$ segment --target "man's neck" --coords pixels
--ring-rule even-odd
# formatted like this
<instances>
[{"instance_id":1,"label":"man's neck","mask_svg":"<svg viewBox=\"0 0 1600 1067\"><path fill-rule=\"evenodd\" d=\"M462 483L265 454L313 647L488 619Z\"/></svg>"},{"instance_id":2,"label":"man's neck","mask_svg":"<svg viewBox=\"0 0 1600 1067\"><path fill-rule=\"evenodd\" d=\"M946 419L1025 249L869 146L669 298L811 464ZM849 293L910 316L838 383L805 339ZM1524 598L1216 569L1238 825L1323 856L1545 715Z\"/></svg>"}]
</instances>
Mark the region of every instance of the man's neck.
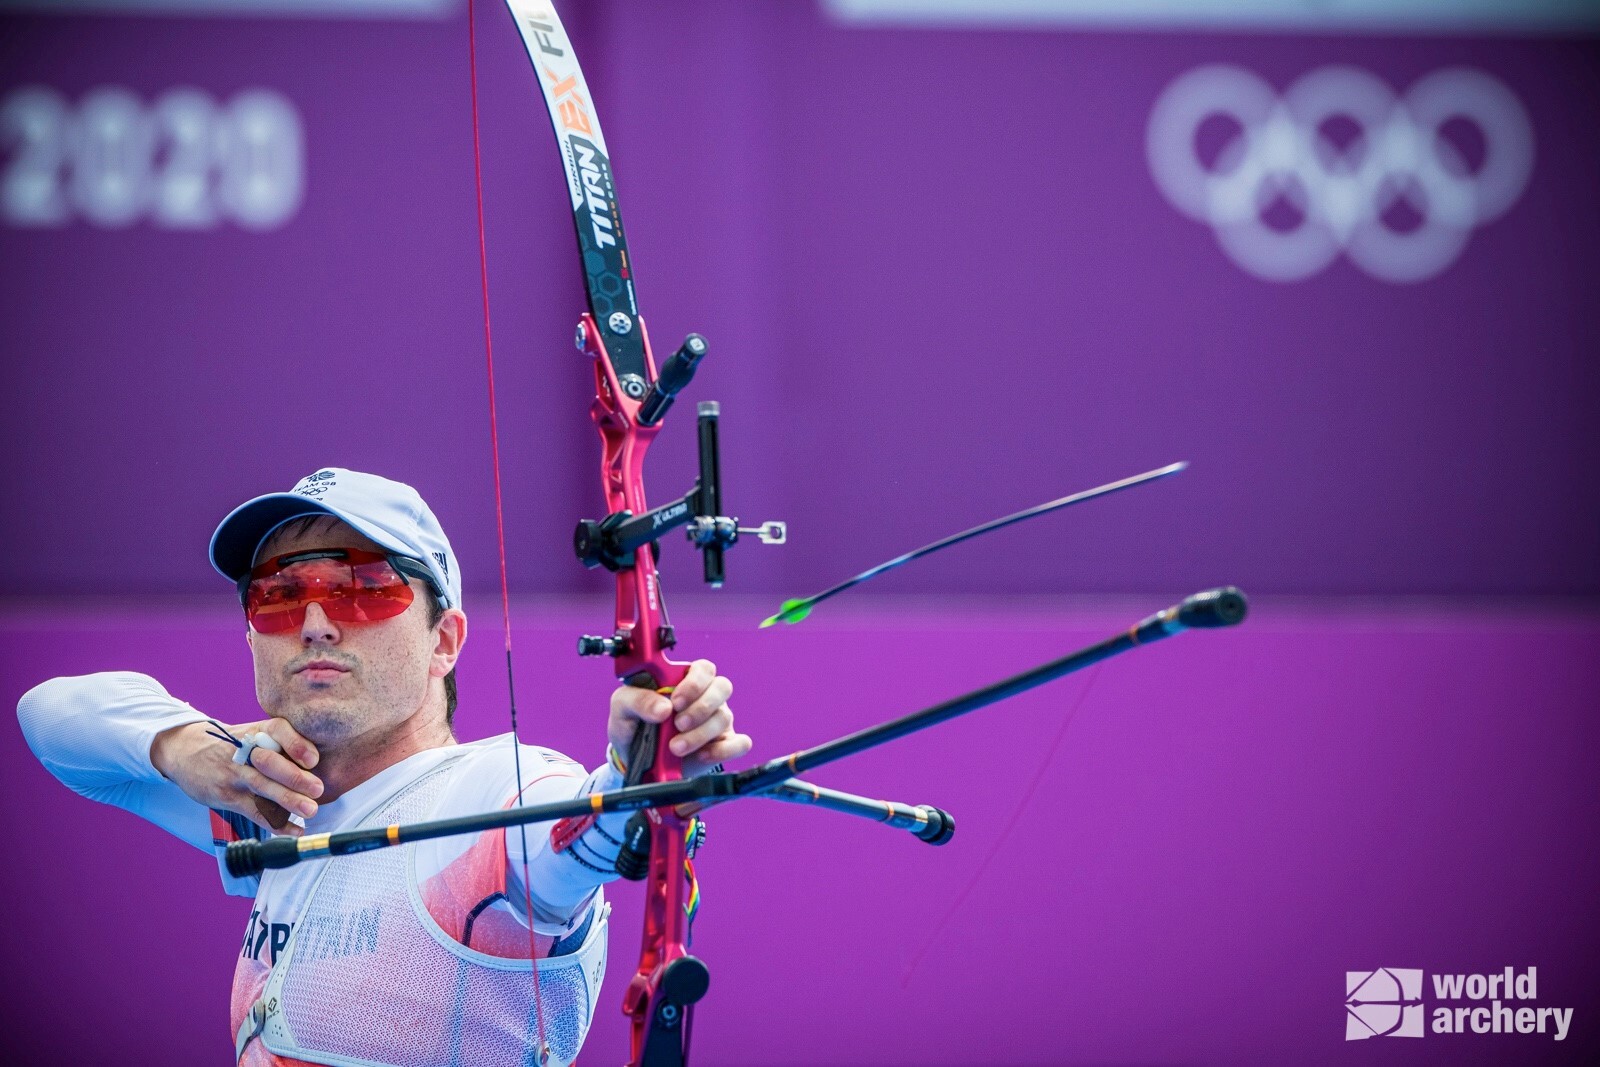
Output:
<instances>
[{"instance_id":1,"label":"man's neck","mask_svg":"<svg viewBox=\"0 0 1600 1067\"><path fill-rule=\"evenodd\" d=\"M419 752L455 745L456 741L447 724L439 717L419 713L382 736L361 735L341 744L320 747L321 758L313 771L323 783L324 791L318 802L324 804L335 800L389 768Z\"/></svg>"}]
</instances>

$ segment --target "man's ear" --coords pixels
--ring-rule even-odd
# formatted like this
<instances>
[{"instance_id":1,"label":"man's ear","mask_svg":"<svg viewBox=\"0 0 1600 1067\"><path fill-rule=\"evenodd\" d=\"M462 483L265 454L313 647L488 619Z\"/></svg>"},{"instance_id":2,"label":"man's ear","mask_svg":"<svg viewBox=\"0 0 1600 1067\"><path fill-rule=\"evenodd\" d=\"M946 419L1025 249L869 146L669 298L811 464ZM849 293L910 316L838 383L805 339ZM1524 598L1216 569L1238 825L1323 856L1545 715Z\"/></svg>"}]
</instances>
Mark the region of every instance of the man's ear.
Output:
<instances>
[{"instance_id":1,"label":"man's ear","mask_svg":"<svg viewBox=\"0 0 1600 1067\"><path fill-rule=\"evenodd\" d=\"M430 668L430 676L443 678L453 670L466 641L468 628L467 617L460 609L451 608L445 610L435 630L435 641Z\"/></svg>"}]
</instances>

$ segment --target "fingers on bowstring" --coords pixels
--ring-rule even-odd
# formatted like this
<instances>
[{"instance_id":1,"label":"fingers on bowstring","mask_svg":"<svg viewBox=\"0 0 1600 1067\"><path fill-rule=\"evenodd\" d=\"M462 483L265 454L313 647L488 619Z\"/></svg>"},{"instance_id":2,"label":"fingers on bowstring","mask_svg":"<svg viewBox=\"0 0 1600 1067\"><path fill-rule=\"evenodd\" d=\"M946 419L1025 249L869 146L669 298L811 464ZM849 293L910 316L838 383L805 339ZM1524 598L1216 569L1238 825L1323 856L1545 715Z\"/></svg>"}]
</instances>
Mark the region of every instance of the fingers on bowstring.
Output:
<instances>
[{"instance_id":1,"label":"fingers on bowstring","mask_svg":"<svg viewBox=\"0 0 1600 1067\"><path fill-rule=\"evenodd\" d=\"M318 777L281 753L258 747L251 752L251 765L268 778L304 797L314 800L322 795L325 785Z\"/></svg>"},{"instance_id":2,"label":"fingers on bowstring","mask_svg":"<svg viewBox=\"0 0 1600 1067\"><path fill-rule=\"evenodd\" d=\"M256 732L265 734L276 741L286 756L301 767L308 769L313 768L320 759L320 754L314 745L300 734L287 720L274 717L256 725Z\"/></svg>"},{"instance_id":3,"label":"fingers on bowstring","mask_svg":"<svg viewBox=\"0 0 1600 1067\"><path fill-rule=\"evenodd\" d=\"M270 802L280 808L300 815L304 818L315 816L318 806L314 799L292 789L268 776L255 766L254 762L267 756L277 754L258 749L252 753L252 764L240 766L240 779L243 786L249 793ZM317 792L321 792L319 781Z\"/></svg>"}]
</instances>

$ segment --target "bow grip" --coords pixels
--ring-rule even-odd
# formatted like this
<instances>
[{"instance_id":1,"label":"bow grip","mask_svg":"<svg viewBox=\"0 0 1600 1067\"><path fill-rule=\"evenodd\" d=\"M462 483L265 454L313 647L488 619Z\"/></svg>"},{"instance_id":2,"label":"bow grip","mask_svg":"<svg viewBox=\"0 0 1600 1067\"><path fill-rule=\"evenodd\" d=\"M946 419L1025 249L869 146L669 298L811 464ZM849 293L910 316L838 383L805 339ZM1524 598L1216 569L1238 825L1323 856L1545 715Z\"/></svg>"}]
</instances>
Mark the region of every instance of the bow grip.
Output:
<instances>
[{"instance_id":1,"label":"bow grip","mask_svg":"<svg viewBox=\"0 0 1600 1067\"><path fill-rule=\"evenodd\" d=\"M614 867L623 878L632 881L641 881L648 875L653 821L649 812L642 809L633 814L625 828ZM662 739L662 724L640 720L628 748L624 786L641 785L658 761L663 746L671 738ZM671 693L671 687L658 686L654 674L642 669L623 680L628 686Z\"/></svg>"}]
</instances>

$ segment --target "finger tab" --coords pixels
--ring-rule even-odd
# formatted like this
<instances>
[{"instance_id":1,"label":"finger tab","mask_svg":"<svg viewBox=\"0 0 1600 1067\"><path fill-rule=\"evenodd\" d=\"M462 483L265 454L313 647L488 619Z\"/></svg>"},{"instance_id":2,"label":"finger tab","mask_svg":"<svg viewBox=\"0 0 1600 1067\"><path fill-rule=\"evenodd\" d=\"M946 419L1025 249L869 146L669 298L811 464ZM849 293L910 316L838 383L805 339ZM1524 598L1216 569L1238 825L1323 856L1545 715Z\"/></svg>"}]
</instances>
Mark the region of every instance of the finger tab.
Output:
<instances>
[{"instance_id":1,"label":"finger tab","mask_svg":"<svg viewBox=\"0 0 1600 1067\"><path fill-rule=\"evenodd\" d=\"M242 765L250 765L253 752L258 748L280 753L283 747L270 735L261 730L244 737L238 749L233 756L233 762Z\"/></svg>"}]
</instances>

